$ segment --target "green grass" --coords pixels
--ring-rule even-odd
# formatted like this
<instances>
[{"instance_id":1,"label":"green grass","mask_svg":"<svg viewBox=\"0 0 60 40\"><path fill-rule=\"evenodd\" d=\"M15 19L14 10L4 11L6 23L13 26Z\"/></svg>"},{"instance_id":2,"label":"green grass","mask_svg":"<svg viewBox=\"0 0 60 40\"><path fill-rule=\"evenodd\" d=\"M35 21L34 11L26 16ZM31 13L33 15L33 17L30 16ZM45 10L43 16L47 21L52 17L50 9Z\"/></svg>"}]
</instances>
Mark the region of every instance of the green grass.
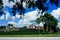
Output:
<instances>
[{"instance_id":1,"label":"green grass","mask_svg":"<svg viewBox=\"0 0 60 40\"><path fill-rule=\"evenodd\" d=\"M4 34L0 34L0 37L60 37L60 32L56 32L58 33L50 34L13 34L15 33L11 34L6 34L8 33Z\"/></svg>"},{"instance_id":2,"label":"green grass","mask_svg":"<svg viewBox=\"0 0 60 40\"><path fill-rule=\"evenodd\" d=\"M41 33L39 33L39 30L31 29L22 29L18 31L5 32L0 32L0 37L60 37L60 32L49 34L51 33L42 33L42 31L40 30Z\"/></svg>"}]
</instances>

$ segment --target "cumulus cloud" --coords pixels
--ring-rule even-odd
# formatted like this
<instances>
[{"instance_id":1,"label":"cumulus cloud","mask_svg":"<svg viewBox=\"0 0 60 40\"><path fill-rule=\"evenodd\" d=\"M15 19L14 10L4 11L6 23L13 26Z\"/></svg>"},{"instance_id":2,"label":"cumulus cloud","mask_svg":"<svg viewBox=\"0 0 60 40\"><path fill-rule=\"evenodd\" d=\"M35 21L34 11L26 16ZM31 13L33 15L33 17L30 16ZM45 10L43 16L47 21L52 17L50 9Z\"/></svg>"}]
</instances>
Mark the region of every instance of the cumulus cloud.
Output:
<instances>
[{"instance_id":1,"label":"cumulus cloud","mask_svg":"<svg viewBox=\"0 0 60 40\"><path fill-rule=\"evenodd\" d=\"M42 21L39 25L42 27L44 27L42 26L44 25Z\"/></svg>"},{"instance_id":2,"label":"cumulus cloud","mask_svg":"<svg viewBox=\"0 0 60 40\"><path fill-rule=\"evenodd\" d=\"M18 20L20 17L20 15L18 13L15 15Z\"/></svg>"},{"instance_id":3,"label":"cumulus cloud","mask_svg":"<svg viewBox=\"0 0 60 40\"><path fill-rule=\"evenodd\" d=\"M26 2L24 0L23 3L22 3L24 8L26 8Z\"/></svg>"},{"instance_id":4,"label":"cumulus cloud","mask_svg":"<svg viewBox=\"0 0 60 40\"><path fill-rule=\"evenodd\" d=\"M32 23L24 19L20 20L19 19L17 23L14 21L9 21L8 24L12 24L16 27L20 27L27 26L31 24L32 24Z\"/></svg>"},{"instance_id":5,"label":"cumulus cloud","mask_svg":"<svg viewBox=\"0 0 60 40\"><path fill-rule=\"evenodd\" d=\"M57 19L59 19L60 15L60 8L57 9L52 11L51 14Z\"/></svg>"},{"instance_id":6,"label":"cumulus cloud","mask_svg":"<svg viewBox=\"0 0 60 40\"><path fill-rule=\"evenodd\" d=\"M15 16L10 15L10 13L8 11L4 11L6 14L5 14L5 17L8 22L8 23L13 24L15 27L23 27L23 26L27 26L34 23L33 22L30 22L36 20L38 16L40 16L40 14L38 15L38 13L39 12L38 9L35 10L24 14L25 16L21 20L20 17L21 15L19 15L19 13L16 13L16 15ZM16 22L16 21L18 21ZM38 16L37 15L38 15Z\"/></svg>"},{"instance_id":7,"label":"cumulus cloud","mask_svg":"<svg viewBox=\"0 0 60 40\"><path fill-rule=\"evenodd\" d=\"M13 24L14 27L20 27L20 24L13 21L8 21L8 24Z\"/></svg>"},{"instance_id":8,"label":"cumulus cloud","mask_svg":"<svg viewBox=\"0 0 60 40\"><path fill-rule=\"evenodd\" d=\"M6 18L7 20L11 18L10 13L8 11L6 14Z\"/></svg>"},{"instance_id":9,"label":"cumulus cloud","mask_svg":"<svg viewBox=\"0 0 60 40\"><path fill-rule=\"evenodd\" d=\"M15 16L11 16L12 21L13 20L16 20L16 17Z\"/></svg>"},{"instance_id":10,"label":"cumulus cloud","mask_svg":"<svg viewBox=\"0 0 60 40\"><path fill-rule=\"evenodd\" d=\"M12 8L14 4L15 6L15 3L13 2L11 2L7 5Z\"/></svg>"},{"instance_id":11,"label":"cumulus cloud","mask_svg":"<svg viewBox=\"0 0 60 40\"><path fill-rule=\"evenodd\" d=\"M4 15L3 14L0 18L0 20L3 20L4 19Z\"/></svg>"},{"instance_id":12,"label":"cumulus cloud","mask_svg":"<svg viewBox=\"0 0 60 40\"><path fill-rule=\"evenodd\" d=\"M31 25L29 24L33 24L31 22L25 19L21 20L19 20L19 23L21 27Z\"/></svg>"},{"instance_id":13,"label":"cumulus cloud","mask_svg":"<svg viewBox=\"0 0 60 40\"><path fill-rule=\"evenodd\" d=\"M60 8L57 9L52 11L51 14L59 21L57 26L60 27L60 20L59 22L60 18Z\"/></svg>"},{"instance_id":14,"label":"cumulus cloud","mask_svg":"<svg viewBox=\"0 0 60 40\"><path fill-rule=\"evenodd\" d=\"M13 7L13 6L15 3L11 1L9 4L9 0L4 1L6 0L2 0L5 7L6 6Z\"/></svg>"},{"instance_id":15,"label":"cumulus cloud","mask_svg":"<svg viewBox=\"0 0 60 40\"><path fill-rule=\"evenodd\" d=\"M38 12L37 10L39 9L34 10L36 11L32 11L25 14L24 19L26 19L30 21L32 20L36 20Z\"/></svg>"},{"instance_id":16,"label":"cumulus cloud","mask_svg":"<svg viewBox=\"0 0 60 40\"><path fill-rule=\"evenodd\" d=\"M23 27L23 26L27 26L33 24L33 22L30 22L36 20L38 16L40 16L40 14L38 16L37 15L39 11L37 11L38 9L36 9L35 11L32 11L25 14L25 16L21 20L17 20L17 19L19 19L21 15L19 15L18 13L16 15L12 17L12 20L14 20L14 19L17 20L18 23L16 23L15 21L14 22L11 22L11 23L13 23L14 26L16 26L16 27ZM9 22L10 23L10 22Z\"/></svg>"},{"instance_id":17,"label":"cumulus cloud","mask_svg":"<svg viewBox=\"0 0 60 40\"><path fill-rule=\"evenodd\" d=\"M6 0L2 0L5 7L5 5L8 5L8 0L4 1Z\"/></svg>"},{"instance_id":18,"label":"cumulus cloud","mask_svg":"<svg viewBox=\"0 0 60 40\"><path fill-rule=\"evenodd\" d=\"M11 21L9 21L8 24L17 24L15 22Z\"/></svg>"},{"instance_id":19,"label":"cumulus cloud","mask_svg":"<svg viewBox=\"0 0 60 40\"><path fill-rule=\"evenodd\" d=\"M58 27L60 28L60 21L57 26Z\"/></svg>"}]
</instances>

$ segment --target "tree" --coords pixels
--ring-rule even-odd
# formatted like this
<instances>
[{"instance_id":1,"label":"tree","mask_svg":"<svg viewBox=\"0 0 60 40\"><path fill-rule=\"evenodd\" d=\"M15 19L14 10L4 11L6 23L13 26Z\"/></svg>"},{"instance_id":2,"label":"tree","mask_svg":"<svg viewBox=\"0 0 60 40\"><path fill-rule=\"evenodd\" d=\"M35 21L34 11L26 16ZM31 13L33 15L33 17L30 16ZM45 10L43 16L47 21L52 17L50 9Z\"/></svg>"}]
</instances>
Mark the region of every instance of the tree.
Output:
<instances>
[{"instance_id":1,"label":"tree","mask_svg":"<svg viewBox=\"0 0 60 40\"><path fill-rule=\"evenodd\" d=\"M29 0L28 8L34 8L35 6L34 0L31 1Z\"/></svg>"},{"instance_id":2,"label":"tree","mask_svg":"<svg viewBox=\"0 0 60 40\"><path fill-rule=\"evenodd\" d=\"M0 26L0 29L3 29L4 28L5 30L6 26Z\"/></svg>"},{"instance_id":3,"label":"tree","mask_svg":"<svg viewBox=\"0 0 60 40\"><path fill-rule=\"evenodd\" d=\"M37 21L35 22L40 23L38 22L43 21L45 22L44 27L45 32L52 31L53 29L55 33L56 31L56 27L58 22L56 18L53 17L55 16L53 16L49 13L46 13L38 19L37 17ZM41 21L39 21L39 20L40 20Z\"/></svg>"},{"instance_id":4,"label":"tree","mask_svg":"<svg viewBox=\"0 0 60 40\"><path fill-rule=\"evenodd\" d=\"M13 27L13 24L8 24L6 28L6 29L9 33Z\"/></svg>"},{"instance_id":5,"label":"tree","mask_svg":"<svg viewBox=\"0 0 60 40\"><path fill-rule=\"evenodd\" d=\"M38 17L36 21L38 25L38 27L40 23L43 19L43 15L41 15L39 19ZM39 28L39 34L41 30Z\"/></svg>"},{"instance_id":6,"label":"tree","mask_svg":"<svg viewBox=\"0 0 60 40\"><path fill-rule=\"evenodd\" d=\"M56 31L57 24L58 22L56 18L53 18L55 17L48 13L45 13L44 17L46 18L45 23L46 24L45 28L46 26L50 29L51 32L53 29L53 32L57 32ZM46 23L46 21L47 21L47 22ZM47 26L47 25L48 25L49 26Z\"/></svg>"},{"instance_id":7,"label":"tree","mask_svg":"<svg viewBox=\"0 0 60 40\"><path fill-rule=\"evenodd\" d=\"M14 4L12 9L13 11L12 12L14 17L16 14L17 9L19 14L24 16L24 12L25 10L22 5L22 1L18 2L18 0L15 4L15 6Z\"/></svg>"},{"instance_id":8,"label":"tree","mask_svg":"<svg viewBox=\"0 0 60 40\"><path fill-rule=\"evenodd\" d=\"M45 10L46 12L49 8L48 4L44 4L47 3L48 0L36 0L38 1L32 0L33 1L29 0L27 1L28 0L20 0L19 4L17 1L15 5L17 5L17 8L15 8L19 10L19 14L22 15L24 15L25 9L23 8L22 4L23 6L22 2L23 4L23 1L26 1L26 3L28 5L28 9L29 8L33 7L32 8L36 7L40 10L42 10L42 14ZM51 4L56 4L54 5L58 6L58 1L60 0L49 0ZM17 15L16 14L14 8L13 11L13 16ZM3 0L0 0L0 4L3 4L2 1ZM13 0L8 0L11 1L15 1ZM1 12L0 15L2 14ZM45 5L46 5L46 6L45 7Z\"/></svg>"},{"instance_id":9,"label":"tree","mask_svg":"<svg viewBox=\"0 0 60 40\"><path fill-rule=\"evenodd\" d=\"M27 26L22 27L25 28L27 28Z\"/></svg>"},{"instance_id":10,"label":"tree","mask_svg":"<svg viewBox=\"0 0 60 40\"><path fill-rule=\"evenodd\" d=\"M39 26L40 23L43 19L43 15L40 15L39 19L38 17L36 21Z\"/></svg>"},{"instance_id":11,"label":"tree","mask_svg":"<svg viewBox=\"0 0 60 40\"><path fill-rule=\"evenodd\" d=\"M2 0L0 0L0 17L3 13L2 10L3 8L3 4Z\"/></svg>"}]
</instances>

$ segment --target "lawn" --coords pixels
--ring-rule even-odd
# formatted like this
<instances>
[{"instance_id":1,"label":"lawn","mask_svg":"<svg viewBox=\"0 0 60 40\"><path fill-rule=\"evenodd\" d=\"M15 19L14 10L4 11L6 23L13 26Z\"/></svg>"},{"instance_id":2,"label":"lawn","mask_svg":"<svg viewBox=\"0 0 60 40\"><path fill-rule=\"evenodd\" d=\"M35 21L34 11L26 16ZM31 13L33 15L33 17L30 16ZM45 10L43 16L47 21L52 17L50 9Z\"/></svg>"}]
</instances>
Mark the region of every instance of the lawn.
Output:
<instances>
[{"instance_id":1,"label":"lawn","mask_svg":"<svg viewBox=\"0 0 60 40\"><path fill-rule=\"evenodd\" d=\"M56 32L58 33L50 34L13 34L15 33L11 34L7 34L9 33L4 34L0 34L0 37L60 37L60 32Z\"/></svg>"},{"instance_id":2,"label":"lawn","mask_svg":"<svg viewBox=\"0 0 60 40\"><path fill-rule=\"evenodd\" d=\"M21 29L18 31L14 31L4 32L0 32L0 37L60 37L60 30L59 32L50 34L51 33L41 33L44 31L40 30L30 29Z\"/></svg>"}]
</instances>

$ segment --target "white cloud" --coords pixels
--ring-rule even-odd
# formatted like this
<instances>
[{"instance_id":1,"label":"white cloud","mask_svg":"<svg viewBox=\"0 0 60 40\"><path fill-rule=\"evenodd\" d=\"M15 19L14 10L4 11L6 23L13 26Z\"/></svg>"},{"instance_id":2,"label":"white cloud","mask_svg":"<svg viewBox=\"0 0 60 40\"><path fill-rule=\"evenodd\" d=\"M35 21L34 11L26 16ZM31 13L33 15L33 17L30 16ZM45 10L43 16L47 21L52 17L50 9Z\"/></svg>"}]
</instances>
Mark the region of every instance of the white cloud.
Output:
<instances>
[{"instance_id":1,"label":"white cloud","mask_svg":"<svg viewBox=\"0 0 60 40\"><path fill-rule=\"evenodd\" d=\"M52 11L51 13L58 21L60 18L60 8L57 9ZM60 27L60 20L57 26Z\"/></svg>"},{"instance_id":2,"label":"white cloud","mask_svg":"<svg viewBox=\"0 0 60 40\"><path fill-rule=\"evenodd\" d=\"M15 3L13 2L11 2L7 5L12 8L14 4L15 6Z\"/></svg>"},{"instance_id":3,"label":"white cloud","mask_svg":"<svg viewBox=\"0 0 60 40\"><path fill-rule=\"evenodd\" d=\"M2 0L5 7L5 5L8 5L8 0L4 1L6 0Z\"/></svg>"},{"instance_id":4,"label":"white cloud","mask_svg":"<svg viewBox=\"0 0 60 40\"><path fill-rule=\"evenodd\" d=\"M38 12L37 10L39 9L37 9L34 11L26 13L24 17L22 18L24 19L18 20L17 19L18 23L14 25L17 26L15 27L20 26L21 27L31 25L29 24L33 24L34 23L30 21L36 20L37 17L39 16L40 16L40 14L37 16ZM20 15L18 14L16 14L16 18L20 18Z\"/></svg>"},{"instance_id":5,"label":"white cloud","mask_svg":"<svg viewBox=\"0 0 60 40\"><path fill-rule=\"evenodd\" d=\"M10 15L10 13L6 11L5 12L6 13L6 19L8 20L8 23L10 23L13 24L15 27L23 27L23 26L27 26L33 23L33 22L30 21L36 20L37 17L40 16L40 14L37 16L38 13L39 11L37 11L38 9L36 9L35 11L32 11L25 14L25 16L21 20L19 20L21 15L18 14L17 12L15 16ZM16 20L18 21L16 22ZM17 19L18 19L18 20Z\"/></svg>"},{"instance_id":6,"label":"white cloud","mask_svg":"<svg viewBox=\"0 0 60 40\"><path fill-rule=\"evenodd\" d=\"M21 20L19 20L20 27L21 26L27 26L31 24L32 24L32 23L25 19Z\"/></svg>"},{"instance_id":7,"label":"white cloud","mask_svg":"<svg viewBox=\"0 0 60 40\"><path fill-rule=\"evenodd\" d=\"M3 14L0 18L0 20L3 20L4 19L4 15Z\"/></svg>"},{"instance_id":8,"label":"white cloud","mask_svg":"<svg viewBox=\"0 0 60 40\"><path fill-rule=\"evenodd\" d=\"M26 2L24 0L23 3L22 3L24 8L26 8Z\"/></svg>"},{"instance_id":9,"label":"white cloud","mask_svg":"<svg viewBox=\"0 0 60 40\"><path fill-rule=\"evenodd\" d=\"M52 11L51 14L57 19L59 19L60 15L60 8L57 9Z\"/></svg>"},{"instance_id":10,"label":"white cloud","mask_svg":"<svg viewBox=\"0 0 60 40\"><path fill-rule=\"evenodd\" d=\"M39 9L34 10L36 11L32 11L25 14L24 19L31 21L32 20L36 20L38 12L37 10Z\"/></svg>"},{"instance_id":11,"label":"white cloud","mask_svg":"<svg viewBox=\"0 0 60 40\"><path fill-rule=\"evenodd\" d=\"M60 28L60 21L57 26L58 27Z\"/></svg>"},{"instance_id":12,"label":"white cloud","mask_svg":"<svg viewBox=\"0 0 60 40\"><path fill-rule=\"evenodd\" d=\"M16 17L18 20L20 17L20 16L17 12Z\"/></svg>"},{"instance_id":13,"label":"white cloud","mask_svg":"<svg viewBox=\"0 0 60 40\"><path fill-rule=\"evenodd\" d=\"M11 16L12 21L13 20L16 20L16 17L15 16Z\"/></svg>"},{"instance_id":14,"label":"white cloud","mask_svg":"<svg viewBox=\"0 0 60 40\"><path fill-rule=\"evenodd\" d=\"M13 7L13 6L15 3L11 1L9 4L9 0L5 0L7 1L3 0L4 8L6 6Z\"/></svg>"},{"instance_id":15,"label":"white cloud","mask_svg":"<svg viewBox=\"0 0 60 40\"><path fill-rule=\"evenodd\" d=\"M7 20L11 18L10 13L8 11L6 14L6 18Z\"/></svg>"},{"instance_id":16,"label":"white cloud","mask_svg":"<svg viewBox=\"0 0 60 40\"><path fill-rule=\"evenodd\" d=\"M21 19L23 20L18 20L17 24L15 21L9 21L8 24L13 24L15 28L16 27L20 27L27 26L31 24L32 24L32 23L25 19Z\"/></svg>"},{"instance_id":17,"label":"white cloud","mask_svg":"<svg viewBox=\"0 0 60 40\"><path fill-rule=\"evenodd\" d=\"M16 21L8 21L8 24L13 24L14 27L19 27L20 25L21 24L14 22Z\"/></svg>"},{"instance_id":18,"label":"white cloud","mask_svg":"<svg viewBox=\"0 0 60 40\"><path fill-rule=\"evenodd\" d=\"M5 14L6 20L16 20L16 16L9 15L11 14L7 11L3 11L7 14Z\"/></svg>"},{"instance_id":19,"label":"white cloud","mask_svg":"<svg viewBox=\"0 0 60 40\"><path fill-rule=\"evenodd\" d=\"M17 24L15 22L11 21L9 21L8 24Z\"/></svg>"},{"instance_id":20,"label":"white cloud","mask_svg":"<svg viewBox=\"0 0 60 40\"><path fill-rule=\"evenodd\" d=\"M42 27L44 27L42 26L44 25L42 21L39 25Z\"/></svg>"}]
</instances>

